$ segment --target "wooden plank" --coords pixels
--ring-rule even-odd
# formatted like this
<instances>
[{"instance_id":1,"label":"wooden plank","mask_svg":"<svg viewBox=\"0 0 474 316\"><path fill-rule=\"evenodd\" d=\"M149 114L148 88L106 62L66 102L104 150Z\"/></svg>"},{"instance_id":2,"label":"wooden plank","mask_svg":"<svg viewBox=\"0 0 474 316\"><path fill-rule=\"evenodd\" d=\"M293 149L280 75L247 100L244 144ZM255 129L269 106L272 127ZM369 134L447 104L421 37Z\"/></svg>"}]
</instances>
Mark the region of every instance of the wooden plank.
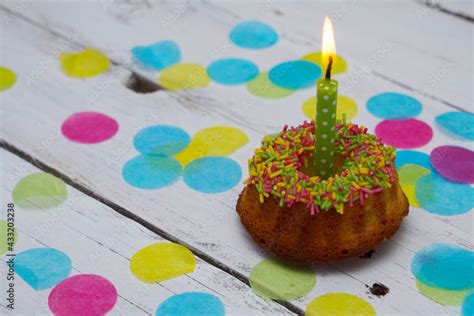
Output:
<instances>
[{"instance_id":1,"label":"wooden plank","mask_svg":"<svg viewBox=\"0 0 474 316\"><path fill-rule=\"evenodd\" d=\"M129 262L134 253L144 247L157 242L167 242L163 238L73 188L68 186L68 198L64 204L50 210L25 210L17 205L15 209L15 225L18 230L19 240L15 248L16 253L38 247L51 247L63 251L71 258L73 266L72 275L81 274L97 274L105 277L115 285L119 294L118 302L110 314L135 315L153 315L158 305L172 295L190 291L198 291L213 294L220 298L225 305L226 311L229 315L253 314L257 315L280 314L291 314L289 310L271 301L266 301L255 295L247 285L223 271L198 258L194 272L156 284L146 284L135 278L130 271ZM2 175L1 194L4 204L12 200L12 191L17 182L23 177L41 171L3 149L0 150L2 160L1 171ZM17 276L15 287L16 291L15 314L40 315L50 314L48 307L49 290L36 291ZM6 262L7 257L3 257L0 272L2 276L6 275Z\"/></svg>"},{"instance_id":2,"label":"wooden plank","mask_svg":"<svg viewBox=\"0 0 474 316\"><path fill-rule=\"evenodd\" d=\"M123 87L120 79L128 73L116 68L99 77L83 81L66 78L61 71L53 51L61 40L14 18L8 26L2 25L6 30L5 39L10 48L4 51L1 61L20 74L17 86L1 95L1 100L6 115L1 129L2 138L20 150L45 163L75 182L89 189L108 201L112 201L177 238L244 276L248 276L252 267L266 256L250 239L240 223L235 211L235 203L242 185L221 194L206 195L191 190L181 182L161 190L146 191L129 187L121 177L121 168L126 161L137 154L132 145L132 137L139 129L152 124L170 124L183 127L191 134L202 128L214 125L229 125L241 127L250 136L250 143L232 155L246 173L246 161L263 135L276 131L285 123L296 125L304 119L299 107L313 91L301 91L283 100L269 101L251 98L243 87L232 88L215 85L188 93L171 93L162 91L149 95L138 95ZM370 301L380 314L421 314L442 315L457 312L459 308L446 307L433 303L416 290L410 270L410 261L415 251L435 241L445 241L462 245L470 245L472 214L447 218L439 217L414 208L393 241L386 243L377 249L377 254L372 261L355 259L345 263L314 267L319 279L316 288L305 297L291 302L302 309L316 296L329 292L346 292L358 295ZM74 144L66 140L58 131L62 121L72 113L91 108L110 115L120 123L119 133L109 141L91 146ZM409 90L399 88L389 82L362 73L354 77L341 78L340 85L360 104L377 93L394 90L409 94ZM433 125L434 117L447 111L447 106L442 103L417 95L425 107L419 118ZM438 129L434 140L419 150L426 152L441 144L454 143L468 147L469 143L453 139ZM365 285L378 281L392 288L390 294L382 298L372 298L367 294ZM358 123L366 125L372 130L377 122L363 107L359 107ZM52 61L32 80L26 80L45 61ZM356 87L350 84L355 78L358 82ZM406 306L401 306L399 302L411 302Z\"/></svg>"},{"instance_id":3,"label":"wooden plank","mask_svg":"<svg viewBox=\"0 0 474 316\"><path fill-rule=\"evenodd\" d=\"M464 44L471 42L472 24L408 0L400 4L396 2L356 2L349 0L341 2L303 2L296 5L283 1L250 2L243 6L235 2L165 2L157 4L122 2L112 5L107 2L91 1L84 3L70 2L58 4L53 2L35 2L19 8L15 2L5 2L9 9L27 16L43 26L63 34L75 34L89 45L102 48L114 59L138 71L143 71L130 61L130 50L133 46L147 44L168 38L178 42L183 52L183 60L206 64L225 56L240 56L252 59L263 69L267 69L286 59L300 57L312 51L319 50L322 21L325 15L332 15L335 23L338 50L348 61L353 72L361 69L369 72L371 76L397 83L396 88L407 87L453 106L472 112L473 96L471 90L473 83L472 53ZM258 19L267 22L279 31L281 38L277 46L269 50L271 54L244 50L230 44L227 39L229 31L237 22L249 19ZM389 47L382 58L373 58L380 53L381 45ZM155 73L144 73L154 81Z\"/></svg>"},{"instance_id":4,"label":"wooden plank","mask_svg":"<svg viewBox=\"0 0 474 316\"><path fill-rule=\"evenodd\" d=\"M472 22L474 21L474 3L469 0L420 0L419 2L423 3L428 6L434 9L438 10L447 14L451 14L465 20Z\"/></svg>"}]
</instances>

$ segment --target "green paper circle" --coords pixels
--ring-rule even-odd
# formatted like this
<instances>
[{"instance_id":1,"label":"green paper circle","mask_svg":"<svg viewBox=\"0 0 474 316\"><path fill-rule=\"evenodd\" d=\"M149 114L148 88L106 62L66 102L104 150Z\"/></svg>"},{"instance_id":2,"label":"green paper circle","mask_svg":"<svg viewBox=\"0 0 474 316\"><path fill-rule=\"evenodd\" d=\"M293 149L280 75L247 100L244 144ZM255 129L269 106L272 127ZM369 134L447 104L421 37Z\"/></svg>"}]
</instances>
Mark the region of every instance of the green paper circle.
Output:
<instances>
[{"instance_id":1,"label":"green paper circle","mask_svg":"<svg viewBox=\"0 0 474 316\"><path fill-rule=\"evenodd\" d=\"M0 242L0 255L2 255L6 253L8 249L9 246L11 246L7 238L8 226L7 222L3 220L0 220L0 237L1 235ZM15 245L18 239L18 236L16 228L14 228L14 238L13 245Z\"/></svg>"},{"instance_id":2,"label":"green paper circle","mask_svg":"<svg viewBox=\"0 0 474 316\"><path fill-rule=\"evenodd\" d=\"M258 295L265 298L290 301L303 296L310 292L315 287L316 281L316 274L310 270L298 267L294 267L271 259L266 259L257 264L252 270L249 277L250 284L254 292Z\"/></svg>"},{"instance_id":3,"label":"green paper circle","mask_svg":"<svg viewBox=\"0 0 474 316\"><path fill-rule=\"evenodd\" d=\"M255 78L247 83L246 86L247 90L253 95L263 98L268 99L275 99L287 97L295 92L295 90L287 89L278 86L272 83L268 77L268 72L262 72Z\"/></svg>"},{"instance_id":4,"label":"green paper circle","mask_svg":"<svg viewBox=\"0 0 474 316\"><path fill-rule=\"evenodd\" d=\"M60 179L50 174L41 172L31 174L23 178L18 182L13 190L12 195L14 203L24 209L46 209L55 207L64 202L67 198L68 192L65 183Z\"/></svg>"}]
</instances>

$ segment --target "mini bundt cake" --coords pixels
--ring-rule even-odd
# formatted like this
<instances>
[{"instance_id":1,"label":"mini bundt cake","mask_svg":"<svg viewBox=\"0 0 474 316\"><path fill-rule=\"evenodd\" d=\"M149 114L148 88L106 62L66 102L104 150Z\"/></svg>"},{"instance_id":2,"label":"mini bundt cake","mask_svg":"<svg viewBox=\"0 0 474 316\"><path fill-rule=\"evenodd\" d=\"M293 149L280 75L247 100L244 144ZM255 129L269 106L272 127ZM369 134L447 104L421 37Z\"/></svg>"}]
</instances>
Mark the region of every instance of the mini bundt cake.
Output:
<instances>
[{"instance_id":1,"label":"mini bundt cake","mask_svg":"<svg viewBox=\"0 0 474 316\"><path fill-rule=\"evenodd\" d=\"M381 139L374 135L368 133L366 128L349 123L345 124L336 124L334 175L325 180L311 174L314 168L313 161L315 127L313 122L304 122L304 124L295 128L284 127L283 131L272 137L265 137L260 148L256 148L254 156L249 161L249 177L246 181L246 185L237 202L237 211L243 224L257 243L279 258L288 262L306 264L325 261L335 261L362 255L395 233L408 212L409 203L400 186L394 162L396 153L393 147L384 145Z\"/></svg>"}]
</instances>

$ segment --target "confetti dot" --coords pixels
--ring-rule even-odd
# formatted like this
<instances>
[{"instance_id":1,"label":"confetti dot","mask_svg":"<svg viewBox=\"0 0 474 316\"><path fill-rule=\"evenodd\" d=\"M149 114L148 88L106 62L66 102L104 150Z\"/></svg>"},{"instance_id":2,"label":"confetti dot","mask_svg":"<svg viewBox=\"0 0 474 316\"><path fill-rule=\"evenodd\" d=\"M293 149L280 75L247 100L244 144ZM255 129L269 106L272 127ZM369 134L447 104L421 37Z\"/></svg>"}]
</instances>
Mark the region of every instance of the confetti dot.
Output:
<instances>
[{"instance_id":1,"label":"confetti dot","mask_svg":"<svg viewBox=\"0 0 474 316\"><path fill-rule=\"evenodd\" d=\"M220 193L231 189L240 182L242 175L242 171L239 165L232 159L225 157L210 156L210 157L199 158L189 163L185 168L183 172L183 178L185 183L191 188L198 191L206 193Z\"/></svg>"},{"instance_id":2,"label":"confetti dot","mask_svg":"<svg viewBox=\"0 0 474 316\"><path fill-rule=\"evenodd\" d=\"M405 119L414 117L420 114L422 110L422 106L420 102L412 97L403 94L397 93L383 93L372 97L368 100L366 105L369 112L375 116L384 119L392 120L401 119Z\"/></svg>"},{"instance_id":3,"label":"confetti dot","mask_svg":"<svg viewBox=\"0 0 474 316\"><path fill-rule=\"evenodd\" d=\"M287 89L291 89L295 90L309 87L314 86L316 81L321 75L321 71L320 67L311 62L299 60L297 61L291 61L282 63L275 66L270 70L269 75L269 79L276 85Z\"/></svg>"},{"instance_id":4,"label":"confetti dot","mask_svg":"<svg viewBox=\"0 0 474 316\"><path fill-rule=\"evenodd\" d=\"M474 114L470 113L460 112L448 112L436 117L435 121L443 128L447 131L455 135L470 141L474 141Z\"/></svg>"},{"instance_id":5,"label":"confetti dot","mask_svg":"<svg viewBox=\"0 0 474 316\"><path fill-rule=\"evenodd\" d=\"M396 168L399 168L405 164L409 164L418 165L427 169L432 170L433 168L431 165L429 155L426 154L418 151L408 150L400 150L396 152L396 156L395 163Z\"/></svg>"},{"instance_id":6,"label":"confetti dot","mask_svg":"<svg viewBox=\"0 0 474 316\"><path fill-rule=\"evenodd\" d=\"M469 186L469 185L452 182L443 178L434 171L430 174L422 177L417 181L415 190L417 200L423 208L429 212L440 215L449 216L462 214L470 211L474 206L474 189Z\"/></svg>"},{"instance_id":7,"label":"confetti dot","mask_svg":"<svg viewBox=\"0 0 474 316\"><path fill-rule=\"evenodd\" d=\"M179 62L181 58L181 53L179 48L177 44L173 41L162 41L146 46L139 46L132 48L132 54L135 59L142 65L148 68L156 70L161 70L166 68L174 64Z\"/></svg>"},{"instance_id":8,"label":"confetti dot","mask_svg":"<svg viewBox=\"0 0 474 316\"><path fill-rule=\"evenodd\" d=\"M464 300L462 307L462 316L470 316L474 315L474 291L473 293L467 296Z\"/></svg>"},{"instance_id":9,"label":"confetti dot","mask_svg":"<svg viewBox=\"0 0 474 316\"><path fill-rule=\"evenodd\" d=\"M143 154L154 155L173 155L185 149L190 144L190 137L182 128L166 125L154 125L140 130L135 136L133 142L136 149Z\"/></svg>"},{"instance_id":10,"label":"confetti dot","mask_svg":"<svg viewBox=\"0 0 474 316\"><path fill-rule=\"evenodd\" d=\"M423 283L418 280L415 281L417 288L423 295L432 300L438 303L448 306L460 306L467 295L473 291L473 289L459 290L452 290L429 286Z\"/></svg>"},{"instance_id":11,"label":"confetti dot","mask_svg":"<svg viewBox=\"0 0 474 316\"><path fill-rule=\"evenodd\" d=\"M411 264L411 269L414 276L420 281L430 286L454 290L458 290L474 288L474 275L471 270L474 264L474 252L452 244L442 243L435 243L419 250L415 255ZM443 271L443 273L438 272Z\"/></svg>"},{"instance_id":12,"label":"confetti dot","mask_svg":"<svg viewBox=\"0 0 474 316\"><path fill-rule=\"evenodd\" d=\"M348 67L346 62L340 55L336 55L333 61L331 72L333 75L341 73L346 72ZM322 52L314 52L302 57L302 59L316 64L321 68L323 68L322 61L321 62L322 56Z\"/></svg>"},{"instance_id":13,"label":"confetti dot","mask_svg":"<svg viewBox=\"0 0 474 316\"><path fill-rule=\"evenodd\" d=\"M385 143L401 149L408 149L420 147L426 145L432 139L433 133L431 127L424 122L414 119L408 119L406 120L385 120L381 122L376 126L375 131L376 135L383 139Z\"/></svg>"},{"instance_id":14,"label":"confetti dot","mask_svg":"<svg viewBox=\"0 0 474 316\"><path fill-rule=\"evenodd\" d=\"M302 297L311 291L315 287L316 281L316 274L310 270L299 267L294 267L271 259L267 259L258 263L250 272L249 281L253 291L260 296L265 298L289 301Z\"/></svg>"},{"instance_id":15,"label":"confetti dot","mask_svg":"<svg viewBox=\"0 0 474 316\"><path fill-rule=\"evenodd\" d=\"M63 53L59 56L63 71L69 76L79 78L88 78L96 76L101 74L107 71L110 67L110 62L107 56L101 52L92 48L85 48L82 52L76 53Z\"/></svg>"},{"instance_id":16,"label":"confetti dot","mask_svg":"<svg viewBox=\"0 0 474 316\"><path fill-rule=\"evenodd\" d=\"M161 156L153 156L139 155L126 162L122 170L122 176L127 183L135 187L145 189L159 189L171 185L179 179L182 169L180 163L175 159L171 157Z\"/></svg>"},{"instance_id":17,"label":"confetti dot","mask_svg":"<svg viewBox=\"0 0 474 316\"><path fill-rule=\"evenodd\" d=\"M474 275L471 270L474 265L474 252L452 244L442 243L435 243L423 248L417 252L412 260L411 266L411 270L417 281L417 285L421 292L429 297L450 305L460 305L462 301L462 291L467 294L466 290L474 291ZM452 302L445 302L450 300Z\"/></svg>"},{"instance_id":18,"label":"confetti dot","mask_svg":"<svg viewBox=\"0 0 474 316\"><path fill-rule=\"evenodd\" d=\"M252 94L259 97L267 99L274 99L283 98L293 94L295 90L288 89L282 88L274 84L269 80L268 76L268 72L262 72L255 78L247 83L246 86L247 90Z\"/></svg>"},{"instance_id":19,"label":"confetti dot","mask_svg":"<svg viewBox=\"0 0 474 316\"><path fill-rule=\"evenodd\" d=\"M441 146L436 148L431 152L430 159L431 163L436 170L444 177L450 180L463 183L474 183L474 152L466 148L454 146Z\"/></svg>"},{"instance_id":20,"label":"confetti dot","mask_svg":"<svg viewBox=\"0 0 474 316\"><path fill-rule=\"evenodd\" d=\"M166 242L159 242L143 248L134 254L130 261L130 269L133 275L140 280L147 283L154 283L177 277L194 271L196 264L195 258L189 249L179 244Z\"/></svg>"},{"instance_id":21,"label":"confetti dot","mask_svg":"<svg viewBox=\"0 0 474 316\"><path fill-rule=\"evenodd\" d=\"M15 84L16 80L16 74L8 68L0 66L0 91L6 90L10 88Z\"/></svg>"},{"instance_id":22,"label":"confetti dot","mask_svg":"<svg viewBox=\"0 0 474 316\"><path fill-rule=\"evenodd\" d=\"M111 282L101 276L90 274L82 274L73 276L64 280L55 287L51 292L48 299L49 308L56 316L81 315L104 315L113 308L117 300L117 290Z\"/></svg>"},{"instance_id":23,"label":"confetti dot","mask_svg":"<svg viewBox=\"0 0 474 316\"><path fill-rule=\"evenodd\" d=\"M193 160L207 156L228 156L246 144L249 140L248 136L240 129L238 128L227 126L213 126L199 130L192 138L190 145L186 149L175 156L176 159L184 166Z\"/></svg>"},{"instance_id":24,"label":"confetti dot","mask_svg":"<svg viewBox=\"0 0 474 316\"><path fill-rule=\"evenodd\" d=\"M339 120L342 120L342 115L345 114L347 122L351 120L356 116L358 111L356 102L352 98L342 95L338 95L337 100L336 118ZM302 110L305 115L311 120L315 120L316 114L316 97L314 96L307 99L302 106Z\"/></svg>"},{"instance_id":25,"label":"confetti dot","mask_svg":"<svg viewBox=\"0 0 474 316\"><path fill-rule=\"evenodd\" d=\"M53 287L55 285L67 277L70 273L72 269L72 264L70 258L64 253L56 249L50 248L33 248L17 254L15 258L15 272L29 285L36 290L41 290Z\"/></svg>"},{"instance_id":26,"label":"confetti dot","mask_svg":"<svg viewBox=\"0 0 474 316\"><path fill-rule=\"evenodd\" d=\"M257 66L252 62L244 59L232 58L228 58L226 59L222 59L214 62L209 65L207 70L208 74L212 79L218 83L226 85L235 85L242 84L253 79L259 74L259 70Z\"/></svg>"},{"instance_id":27,"label":"confetti dot","mask_svg":"<svg viewBox=\"0 0 474 316\"><path fill-rule=\"evenodd\" d=\"M61 131L65 137L72 141L85 144L90 144L99 143L108 140L116 134L119 128L117 121L110 117L104 114L96 112L79 112L68 117L63 123L61 127Z\"/></svg>"},{"instance_id":28,"label":"confetti dot","mask_svg":"<svg viewBox=\"0 0 474 316\"><path fill-rule=\"evenodd\" d=\"M203 66L197 64L187 63L178 63L166 69L160 73L159 78L159 84L164 88L171 91L189 90L194 89L207 87L211 82L206 70Z\"/></svg>"},{"instance_id":29,"label":"confetti dot","mask_svg":"<svg viewBox=\"0 0 474 316\"><path fill-rule=\"evenodd\" d=\"M62 179L57 178L52 175L47 173L40 172L31 174L21 179L15 186L12 193L12 196L14 203L24 209L46 209L56 207L62 203L67 199L68 192L65 184Z\"/></svg>"},{"instance_id":30,"label":"confetti dot","mask_svg":"<svg viewBox=\"0 0 474 316\"><path fill-rule=\"evenodd\" d=\"M8 223L4 220L0 220L0 236L3 236L0 240L0 256L8 252L10 252L8 247L13 247L16 243L18 239L18 236L17 231L12 222ZM13 236L11 236L11 229L13 229Z\"/></svg>"},{"instance_id":31,"label":"confetti dot","mask_svg":"<svg viewBox=\"0 0 474 316\"><path fill-rule=\"evenodd\" d=\"M261 49L269 47L275 44L278 40L278 35L274 29L270 26L264 23L257 21L247 21L239 24L235 26L229 35L230 40L236 45L244 48L251 49Z\"/></svg>"},{"instance_id":32,"label":"confetti dot","mask_svg":"<svg viewBox=\"0 0 474 316\"><path fill-rule=\"evenodd\" d=\"M368 302L357 296L345 293L329 293L318 297L309 303L306 308L306 316L349 316L353 315L376 316L376 311Z\"/></svg>"},{"instance_id":33,"label":"confetti dot","mask_svg":"<svg viewBox=\"0 0 474 316\"><path fill-rule=\"evenodd\" d=\"M187 292L181 294L173 295L158 306L155 316L225 316L225 307L219 298L211 294L200 292Z\"/></svg>"},{"instance_id":34,"label":"confetti dot","mask_svg":"<svg viewBox=\"0 0 474 316\"><path fill-rule=\"evenodd\" d=\"M415 189L416 181L420 178L428 174L430 174L430 170L420 166L410 164L406 164L401 167L398 170L399 181L403 191L406 195L409 201L410 205L417 207L421 207L416 197Z\"/></svg>"}]
</instances>

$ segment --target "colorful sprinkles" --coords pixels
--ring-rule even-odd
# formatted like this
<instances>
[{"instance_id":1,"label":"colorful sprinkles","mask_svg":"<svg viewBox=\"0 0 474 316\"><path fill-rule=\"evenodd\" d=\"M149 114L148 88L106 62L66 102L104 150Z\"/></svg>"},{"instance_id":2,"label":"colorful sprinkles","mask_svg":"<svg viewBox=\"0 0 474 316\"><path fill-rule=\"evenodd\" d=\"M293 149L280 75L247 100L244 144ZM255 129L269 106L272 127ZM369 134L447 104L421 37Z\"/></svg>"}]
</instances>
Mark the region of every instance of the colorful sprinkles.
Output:
<instances>
[{"instance_id":1,"label":"colorful sprinkles","mask_svg":"<svg viewBox=\"0 0 474 316\"><path fill-rule=\"evenodd\" d=\"M385 146L381 139L374 135L367 133L367 128L350 123L336 123L335 155L336 159L345 158L342 167L342 172L324 180L316 176L310 176L302 172L302 168L307 167L312 158L314 147L315 131L314 122L305 121L301 126L289 128L286 124L280 133L273 137L268 136L263 139L262 146L256 149L254 156L248 161L250 177L244 183L255 186L258 191L261 204L271 195L279 199L280 207L291 207L297 202L305 203L311 214L318 214L320 210L327 211L333 208L339 213L343 214L345 202L351 207L357 204L363 205L365 200L372 194L378 193L390 187L395 180L395 147Z\"/></svg>"}]
</instances>

